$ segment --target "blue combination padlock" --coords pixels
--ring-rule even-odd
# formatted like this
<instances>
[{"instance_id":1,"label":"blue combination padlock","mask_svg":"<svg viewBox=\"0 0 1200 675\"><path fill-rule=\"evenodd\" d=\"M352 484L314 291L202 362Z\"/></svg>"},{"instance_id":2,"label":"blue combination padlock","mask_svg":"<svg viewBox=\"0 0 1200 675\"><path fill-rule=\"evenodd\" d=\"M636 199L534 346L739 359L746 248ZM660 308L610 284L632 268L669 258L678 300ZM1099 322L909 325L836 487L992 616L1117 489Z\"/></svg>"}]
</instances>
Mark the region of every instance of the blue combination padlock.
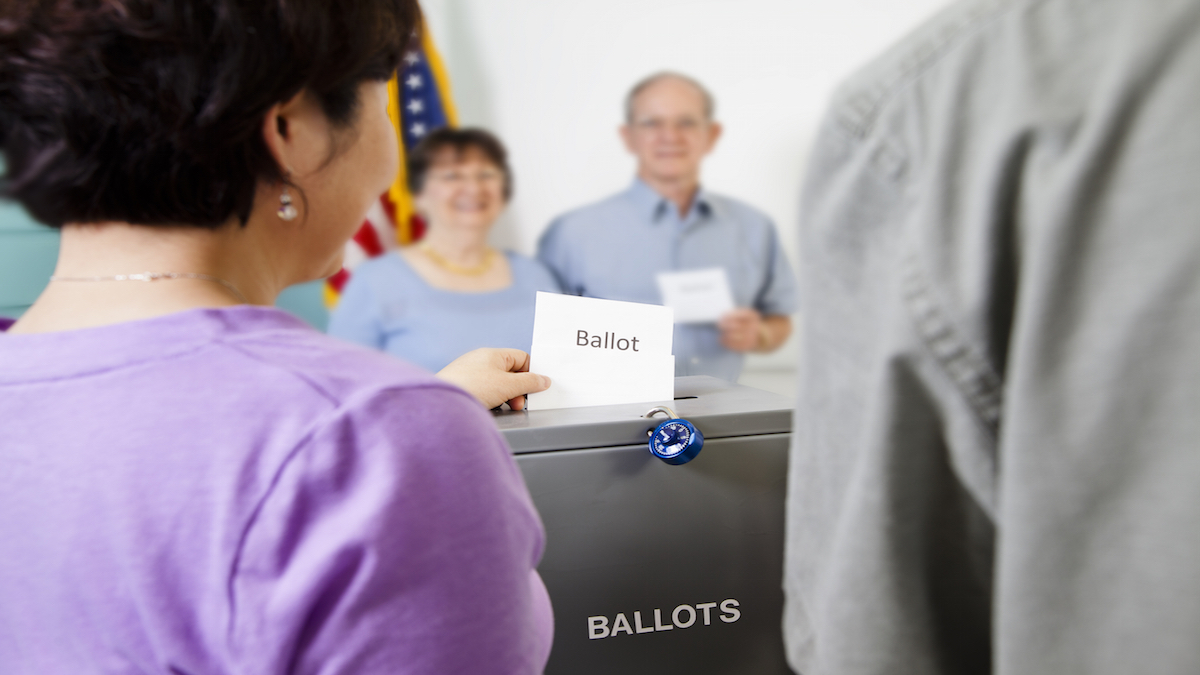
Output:
<instances>
[{"instance_id":1,"label":"blue combination padlock","mask_svg":"<svg viewBox=\"0 0 1200 675\"><path fill-rule=\"evenodd\" d=\"M644 417L650 418L661 412L670 417L648 433L649 437L649 451L656 457L669 464L682 465L694 459L702 449L704 441L703 435L693 424L683 419L679 419L671 409L660 405L649 411Z\"/></svg>"}]
</instances>

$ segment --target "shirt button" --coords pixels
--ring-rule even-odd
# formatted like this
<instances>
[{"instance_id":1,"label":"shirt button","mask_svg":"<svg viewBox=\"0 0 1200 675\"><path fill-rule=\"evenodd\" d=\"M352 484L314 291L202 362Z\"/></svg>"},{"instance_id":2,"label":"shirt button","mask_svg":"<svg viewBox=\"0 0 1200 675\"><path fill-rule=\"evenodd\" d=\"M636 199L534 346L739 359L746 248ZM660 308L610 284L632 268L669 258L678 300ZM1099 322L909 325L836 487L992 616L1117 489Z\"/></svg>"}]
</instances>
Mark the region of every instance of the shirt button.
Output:
<instances>
[{"instance_id":1,"label":"shirt button","mask_svg":"<svg viewBox=\"0 0 1200 675\"><path fill-rule=\"evenodd\" d=\"M692 357L691 359L691 363L692 365L696 365L700 364L701 360L699 357Z\"/></svg>"}]
</instances>

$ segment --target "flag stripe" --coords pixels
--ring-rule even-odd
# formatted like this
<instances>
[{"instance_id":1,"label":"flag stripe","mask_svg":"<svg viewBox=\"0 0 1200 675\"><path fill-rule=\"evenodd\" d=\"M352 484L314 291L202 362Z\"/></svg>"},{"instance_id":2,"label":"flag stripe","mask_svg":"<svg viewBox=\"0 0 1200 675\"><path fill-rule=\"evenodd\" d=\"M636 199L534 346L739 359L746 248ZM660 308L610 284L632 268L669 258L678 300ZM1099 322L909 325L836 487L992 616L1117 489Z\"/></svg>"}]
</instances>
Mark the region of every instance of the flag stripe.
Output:
<instances>
[{"instance_id":1,"label":"flag stripe","mask_svg":"<svg viewBox=\"0 0 1200 675\"><path fill-rule=\"evenodd\" d=\"M327 279L327 286L333 289L338 295L342 291L350 276L350 272L344 268Z\"/></svg>"},{"instance_id":2,"label":"flag stripe","mask_svg":"<svg viewBox=\"0 0 1200 675\"><path fill-rule=\"evenodd\" d=\"M364 251L368 257L374 257L380 255L385 252L384 246L370 221L365 221L354 236L353 239Z\"/></svg>"}]
</instances>

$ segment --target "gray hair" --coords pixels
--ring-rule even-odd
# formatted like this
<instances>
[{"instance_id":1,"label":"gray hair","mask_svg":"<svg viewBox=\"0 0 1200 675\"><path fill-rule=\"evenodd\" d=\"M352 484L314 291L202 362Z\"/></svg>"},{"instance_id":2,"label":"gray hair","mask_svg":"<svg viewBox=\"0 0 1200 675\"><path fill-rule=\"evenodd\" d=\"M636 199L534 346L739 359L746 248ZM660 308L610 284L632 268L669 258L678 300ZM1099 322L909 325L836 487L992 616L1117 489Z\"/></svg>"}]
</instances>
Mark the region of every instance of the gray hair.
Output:
<instances>
[{"instance_id":1,"label":"gray hair","mask_svg":"<svg viewBox=\"0 0 1200 675\"><path fill-rule=\"evenodd\" d=\"M672 71L660 71L644 78L635 84L628 93L625 100L625 114L627 123L633 123L636 99L645 89L662 80L673 79L681 81L694 87L701 95L703 100L706 119L710 121L714 119L715 109L715 99L709 90L697 80L687 75Z\"/></svg>"}]
</instances>

